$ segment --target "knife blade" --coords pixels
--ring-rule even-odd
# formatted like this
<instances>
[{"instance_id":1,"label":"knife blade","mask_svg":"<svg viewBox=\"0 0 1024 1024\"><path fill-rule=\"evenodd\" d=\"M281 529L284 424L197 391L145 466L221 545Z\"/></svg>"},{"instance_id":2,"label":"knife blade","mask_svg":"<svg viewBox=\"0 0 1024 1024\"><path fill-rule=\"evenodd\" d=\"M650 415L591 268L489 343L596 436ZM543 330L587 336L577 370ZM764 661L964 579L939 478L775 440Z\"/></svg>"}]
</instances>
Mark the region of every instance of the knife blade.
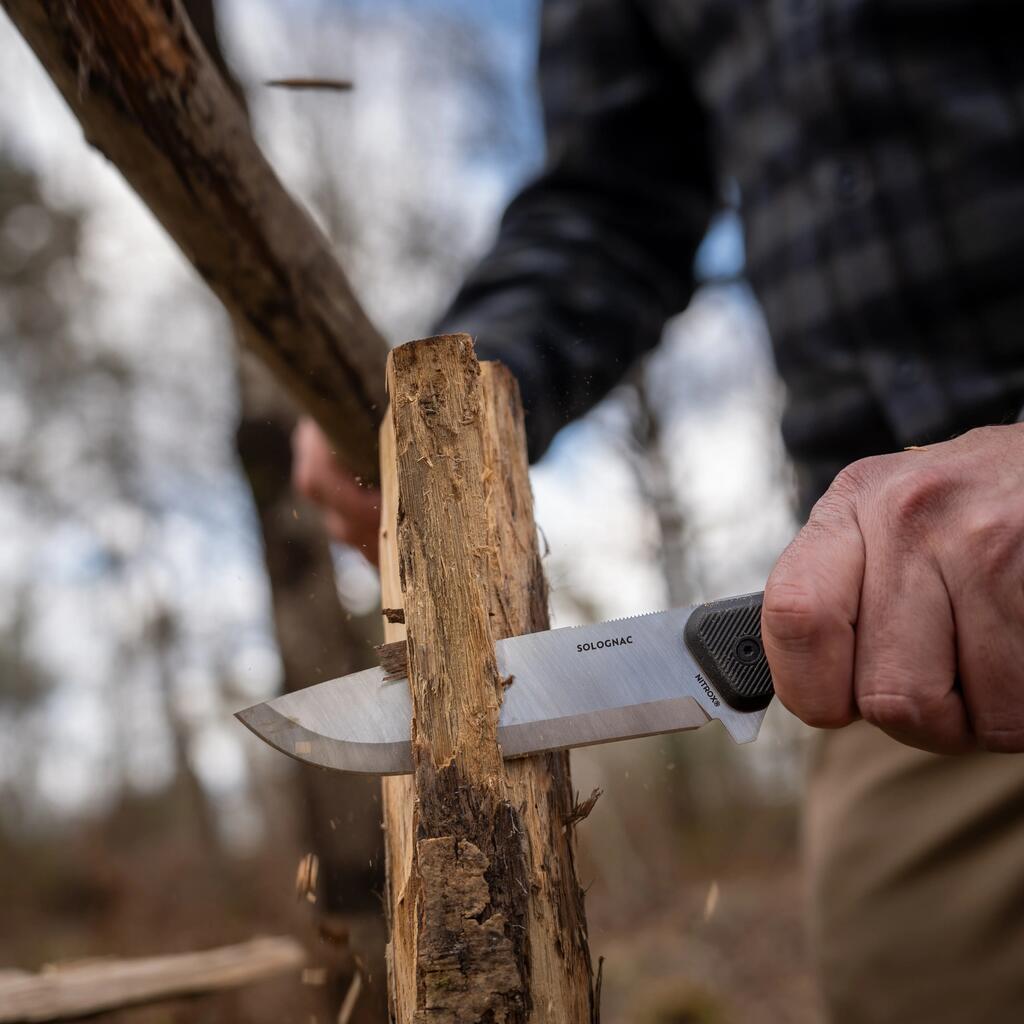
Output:
<instances>
[{"instance_id":1,"label":"knife blade","mask_svg":"<svg viewBox=\"0 0 1024 1024\"><path fill-rule=\"evenodd\" d=\"M506 758L697 728L718 719L736 743L755 740L774 690L760 639L760 593L710 603L583 626L562 628L500 640L494 645L498 670L509 681L500 710L497 739ZM236 716L263 740L292 757L325 769L375 774L404 774L412 771L411 744L412 703L407 679L387 679L379 666L293 692L240 711Z\"/></svg>"}]
</instances>

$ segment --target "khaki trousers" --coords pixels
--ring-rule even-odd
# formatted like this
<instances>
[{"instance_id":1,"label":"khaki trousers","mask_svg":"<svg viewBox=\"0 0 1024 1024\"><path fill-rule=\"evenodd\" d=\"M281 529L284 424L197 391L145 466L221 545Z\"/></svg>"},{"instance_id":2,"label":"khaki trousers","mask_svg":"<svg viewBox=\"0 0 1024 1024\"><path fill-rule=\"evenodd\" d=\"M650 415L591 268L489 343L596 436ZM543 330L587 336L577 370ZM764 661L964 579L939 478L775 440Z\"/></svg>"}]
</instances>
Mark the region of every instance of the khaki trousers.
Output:
<instances>
[{"instance_id":1,"label":"khaki trousers","mask_svg":"<svg viewBox=\"0 0 1024 1024\"><path fill-rule=\"evenodd\" d=\"M812 760L805 823L805 860L810 888L811 951L819 972L830 1024L1011 1024L1024 1021L1024 755L977 754L962 758L943 758L905 748L863 722L817 737Z\"/></svg>"}]
</instances>

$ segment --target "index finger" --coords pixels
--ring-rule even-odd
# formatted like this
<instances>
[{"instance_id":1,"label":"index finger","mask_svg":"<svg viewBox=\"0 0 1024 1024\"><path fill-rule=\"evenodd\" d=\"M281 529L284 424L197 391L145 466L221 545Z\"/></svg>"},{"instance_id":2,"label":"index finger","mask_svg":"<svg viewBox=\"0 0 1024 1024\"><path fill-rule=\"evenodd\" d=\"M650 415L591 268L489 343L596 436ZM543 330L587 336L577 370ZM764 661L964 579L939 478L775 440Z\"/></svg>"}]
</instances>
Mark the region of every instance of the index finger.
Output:
<instances>
[{"instance_id":1,"label":"index finger","mask_svg":"<svg viewBox=\"0 0 1024 1024\"><path fill-rule=\"evenodd\" d=\"M808 522L778 560L766 585L762 613L762 637L777 694L784 705L805 723L820 728L839 728L858 718L854 688L855 633L865 561L864 543L852 504L830 490L813 509Z\"/></svg>"}]
</instances>

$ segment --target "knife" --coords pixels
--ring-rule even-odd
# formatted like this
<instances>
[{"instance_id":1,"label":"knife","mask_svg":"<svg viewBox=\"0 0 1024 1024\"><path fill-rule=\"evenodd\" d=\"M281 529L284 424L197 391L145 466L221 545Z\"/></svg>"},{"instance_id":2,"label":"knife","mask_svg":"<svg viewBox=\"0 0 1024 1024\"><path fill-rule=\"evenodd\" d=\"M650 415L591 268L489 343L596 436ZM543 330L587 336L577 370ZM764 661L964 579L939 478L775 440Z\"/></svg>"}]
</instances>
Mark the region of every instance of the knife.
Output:
<instances>
[{"instance_id":1,"label":"knife","mask_svg":"<svg viewBox=\"0 0 1024 1024\"><path fill-rule=\"evenodd\" d=\"M496 641L495 650L499 674L511 681L505 690L499 717L498 740L505 758L692 729L717 719L738 744L755 740L774 690L760 634L762 592L596 624L562 628ZM384 775L410 773L412 703L407 679L391 679L380 666L291 692L238 712L237 717L264 741L298 760L332 770Z\"/></svg>"}]
</instances>

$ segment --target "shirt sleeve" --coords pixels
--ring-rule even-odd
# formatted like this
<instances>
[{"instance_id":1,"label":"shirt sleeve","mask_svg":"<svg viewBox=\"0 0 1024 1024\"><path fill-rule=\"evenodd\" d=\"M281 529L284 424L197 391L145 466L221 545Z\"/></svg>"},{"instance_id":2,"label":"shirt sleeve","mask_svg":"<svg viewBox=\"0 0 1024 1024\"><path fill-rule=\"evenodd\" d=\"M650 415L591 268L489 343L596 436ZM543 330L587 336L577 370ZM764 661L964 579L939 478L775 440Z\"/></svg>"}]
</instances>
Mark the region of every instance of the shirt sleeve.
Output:
<instances>
[{"instance_id":1,"label":"shirt sleeve","mask_svg":"<svg viewBox=\"0 0 1024 1024\"><path fill-rule=\"evenodd\" d=\"M682 61L667 55L634 0L545 0L541 34L540 83L548 148L545 170L508 205L493 248L470 275L442 322L444 331L464 331L474 336L479 357L502 360L516 374L523 394L531 458L538 458L559 428L594 405L626 373L637 357L657 343L666 319L685 308L693 289L693 259L716 204L707 122Z\"/></svg>"}]
</instances>

